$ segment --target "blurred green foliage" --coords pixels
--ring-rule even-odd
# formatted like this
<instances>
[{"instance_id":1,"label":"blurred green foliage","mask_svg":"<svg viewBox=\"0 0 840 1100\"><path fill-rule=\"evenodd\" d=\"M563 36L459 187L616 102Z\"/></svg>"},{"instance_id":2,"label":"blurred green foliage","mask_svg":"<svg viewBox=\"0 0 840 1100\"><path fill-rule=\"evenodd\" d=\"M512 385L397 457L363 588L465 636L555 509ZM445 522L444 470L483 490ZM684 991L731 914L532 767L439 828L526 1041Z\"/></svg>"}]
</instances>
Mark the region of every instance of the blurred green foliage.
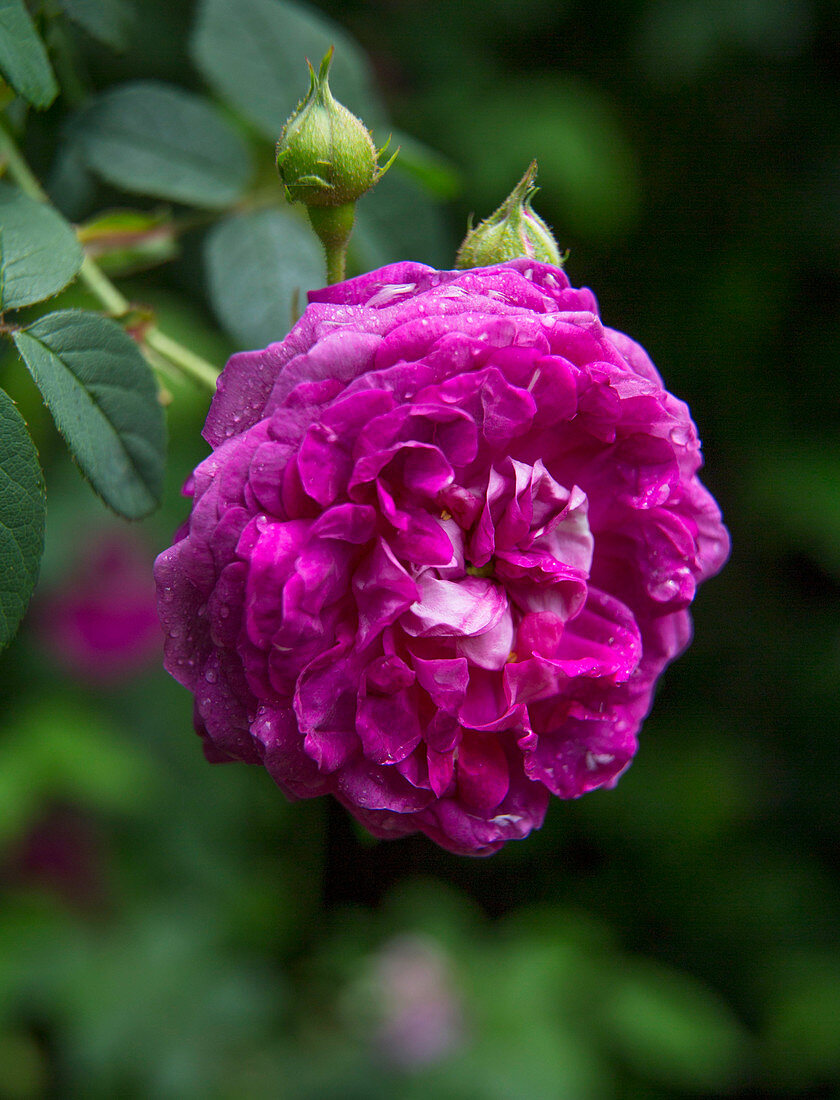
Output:
<instances>
[{"instance_id":1,"label":"blurred green foliage","mask_svg":"<svg viewBox=\"0 0 840 1100\"><path fill-rule=\"evenodd\" d=\"M289 805L259 769L207 767L191 731L189 696L153 666L124 682L94 689L73 678L44 646L38 616L105 515L69 463L31 383L10 356L0 375L36 438L48 479L48 544L33 616L2 660L0 704L0 1097L216 1098L519 1100L643 1100L684 1096L827 1098L840 1092L840 813L840 537L838 173L838 8L812 0L631 0L460 0L327 0L294 13L315 57L333 34L347 47L344 91L337 57L335 92L368 105L376 129L409 134L404 160L361 205L352 259L356 270L404 257L449 266L471 211L486 217L536 155L542 167L536 209L553 225L572 280L595 288L605 320L646 344L672 390L688 401L704 436L707 484L721 501L733 535L733 561L697 598L694 645L666 676L634 765L615 790L552 806L544 830L487 861L460 860L417 838L387 843L362 838L340 810L323 802ZM118 24L91 21L113 4L62 4L73 19L49 45L65 96L28 122L26 150L65 215L76 221L125 202L113 164L83 144L77 112L119 106L113 89L133 81L162 81L200 99L202 120L228 134L226 186L248 191L201 221L177 206L179 258L134 276L123 292L153 309L167 333L219 364L235 347L281 337L290 320L294 277L279 303L270 278L223 268L238 247L223 235L260 231L266 265L303 222L282 202L273 174L270 142L304 88L304 67L276 51L276 0L245 0L239 25L216 0L124 0ZM178 487L206 450L199 436L207 399L173 380L165 508L135 529L151 559L185 515ZM453 1014L448 1046L403 1052L389 1027L426 1008ZM388 985L408 945L443 975L431 1003ZM157 211L160 197L214 205L214 196L139 189L138 210ZM104 48L108 28L131 26L121 53ZM73 287L49 307L97 306ZM317 256L299 250L308 283Z\"/></svg>"}]
</instances>

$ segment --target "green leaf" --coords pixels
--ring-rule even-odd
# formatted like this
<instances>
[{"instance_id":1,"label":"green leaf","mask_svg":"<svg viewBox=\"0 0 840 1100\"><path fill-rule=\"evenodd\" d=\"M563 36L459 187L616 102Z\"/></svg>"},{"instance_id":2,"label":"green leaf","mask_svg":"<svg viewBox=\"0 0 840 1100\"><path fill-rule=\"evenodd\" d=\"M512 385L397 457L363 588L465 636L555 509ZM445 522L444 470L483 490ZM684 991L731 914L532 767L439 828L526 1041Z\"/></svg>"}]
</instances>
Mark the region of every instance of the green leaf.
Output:
<instances>
[{"instance_id":1,"label":"green leaf","mask_svg":"<svg viewBox=\"0 0 840 1100\"><path fill-rule=\"evenodd\" d=\"M462 189L462 177L455 165L443 155L412 136L400 131L392 131L389 149L399 150L394 170L413 177L429 195L442 200L454 199Z\"/></svg>"},{"instance_id":2,"label":"green leaf","mask_svg":"<svg viewBox=\"0 0 840 1100\"><path fill-rule=\"evenodd\" d=\"M96 196L99 182L89 168L84 156L80 123L83 112L77 111L67 116L62 123L52 162L44 181L46 190L53 205L70 221L76 222L96 206Z\"/></svg>"},{"instance_id":3,"label":"green leaf","mask_svg":"<svg viewBox=\"0 0 840 1100\"><path fill-rule=\"evenodd\" d=\"M251 172L249 153L241 138L204 98L156 81L140 81L122 85L101 95L82 113L80 130L84 156L90 168L109 183L127 191L146 194L202 207L225 207L235 202L247 187Z\"/></svg>"},{"instance_id":4,"label":"green leaf","mask_svg":"<svg viewBox=\"0 0 840 1100\"><path fill-rule=\"evenodd\" d=\"M606 981L605 1023L610 1039L625 1062L644 1077L675 1089L708 1092L728 1089L736 1083L747 1061L747 1043L745 1033L727 1006L710 990L688 974L646 961L639 960L626 964Z\"/></svg>"},{"instance_id":5,"label":"green leaf","mask_svg":"<svg viewBox=\"0 0 840 1100\"><path fill-rule=\"evenodd\" d=\"M278 209L269 209L228 218L214 228L205 242L205 261L211 300L217 315L228 332L243 347L261 347L283 338L293 323L293 309L297 300L298 313L306 306L306 291L324 283L324 262L319 244L307 226L292 214Z\"/></svg>"},{"instance_id":6,"label":"green leaf","mask_svg":"<svg viewBox=\"0 0 840 1100\"><path fill-rule=\"evenodd\" d=\"M95 39L118 50L124 50L128 44L128 32L132 14L122 0L60 0L61 6L67 16Z\"/></svg>"},{"instance_id":7,"label":"green leaf","mask_svg":"<svg viewBox=\"0 0 840 1100\"><path fill-rule=\"evenodd\" d=\"M309 86L304 59L308 57L316 66L332 44L335 48L335 59L329 75L334 96L371 127L384 121L384 111L372 88L367 62L362 52L340 27L313 10L288 2L280 3L275 0L203 0L192 37L191 50L197 68L222 97L231 103L270 140L277 140L287 118Z\"/></svg>"},{"instance_id":8,"label":"green leaf","mask_svg":"<svg viewBox=\"0 0 840 1100\"><path fill-rule=\"evenodd\" d=\"M90 810L124 813L133 811L147 799L155 781L149 758L139 747L128 740L124 731L106 715L89 703L52 693L46 697L32 698L21 708L9 714L0 733L0 841L5 844L32 827L49 806L61 801Z\"/></svg>"},{"instance_id":9,"label":"green leaf","mask_svg":"<svg viewBox=\"0 0 840 1100\"><path fill-rule=\"evenodd\" d=\"M763 998L764 1038L772 1079L777 1085L790 1090L789 1095L802 1095L811 1087L817 1088L821 1081L840 1081L840 957L827 953L788 951L782 963L768 959L770 993Z\"/></svg>"},{"instance_id":10,"label":"green leaf","mask_svg":"<svg viewBox=\"0 0 840 1100\"><path fill-rule=\"evenodd\" d=\"M44 541L45 507L43 478L36 450L23 419L6 393L0 389L0 649L4 648L12 638L24 614L37 579Z\"/></svg>"},{"instance_id":11,"label":"green leaf","mask_svg":"<svg viewBox=\"0 0 840 1100\"><path fill-rule=\"evenodd\" d=\"M2 294L0 305L4 309L15 309L40 301L59 292L73 279L82 265L83 253L72 227L49 205L30 198L16 188L0 182L0 223L3 229Z\"/></svg>"},{"instance_id":12,"label":"green leaf","mask_svg":"<svg viewBox=\"0 0 840 1100\"><path fill-rule=\"evenodd\" d=\"M165 454L165 426L153 376L133 340L114 321L86 311L64 310L51 313L14 335L15 342L74 457L95 490L112 509L130 520L142 517L158 506L162 490Z\"/></svg>"},{"instance_id":13,"label":"green leaf","mask_svg":"<svg viewBox=\"0 0 840 1100\"><path fill-rule=\"evenodd\" d=\"M58 93L58 86L43 43L22 0L0 0L0 70L7 78L16 91L36 107L42 109L48 107Z\"/></svg>"},{"instance_id":14,"label":"green leaf","mask_svg":"<svg viewBox=\"0 0 840 1100\"><path fill-rule=\"evenodd\" d=\"M808 553L836 578L840 576L840 464L835 439L827 435L824 439L798 439L795 444L782 445L777 444L763 448L747 473L746 485L749 494L745 506L761 517L767 516L767 508L774 509L779 498L785 502L768 533L774 541L782 543L784 552L795 551Z\"/></svg>"}]
</instances>

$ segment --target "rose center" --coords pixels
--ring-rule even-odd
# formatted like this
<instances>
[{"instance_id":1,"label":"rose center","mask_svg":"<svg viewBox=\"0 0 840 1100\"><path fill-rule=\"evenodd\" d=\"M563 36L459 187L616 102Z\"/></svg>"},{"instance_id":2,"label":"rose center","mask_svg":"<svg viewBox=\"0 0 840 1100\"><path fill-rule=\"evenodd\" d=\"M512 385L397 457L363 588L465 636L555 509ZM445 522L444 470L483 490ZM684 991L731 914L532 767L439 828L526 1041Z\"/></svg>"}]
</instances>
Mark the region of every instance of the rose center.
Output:
<instances>
[{"instance_id":1,"label":"rose center","mask_svg":"<svg viewBox=\"0 0 840 1100\"><path fill-rule=\"evenodd\" d=\"M475 577L490 578L494 577L495 573L495 561L492 557L484 566L476 566L469 564L465 564L465 572L470 575Z\"/></svg>"}]
</instances>

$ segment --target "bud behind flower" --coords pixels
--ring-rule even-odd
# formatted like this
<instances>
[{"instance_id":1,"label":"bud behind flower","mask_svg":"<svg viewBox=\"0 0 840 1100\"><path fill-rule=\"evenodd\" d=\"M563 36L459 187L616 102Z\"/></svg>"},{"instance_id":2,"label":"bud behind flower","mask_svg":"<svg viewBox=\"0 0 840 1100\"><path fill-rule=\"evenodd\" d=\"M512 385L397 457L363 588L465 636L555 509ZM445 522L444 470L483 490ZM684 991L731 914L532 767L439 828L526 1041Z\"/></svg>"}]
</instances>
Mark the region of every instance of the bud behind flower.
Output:
<instances>
[{"instance_id":1,"label":"bud behind flower","mask_svg":"<svg viewBox=\"0 0 840 1100\"><path fill-rule=\"evenodd\" d=\"M534 159L510 195L494 213L474 228L469 225L467 234L457 254L456 267L460 269L489 266L519 258L527 258L561 267L566 257L561 255L557 244L548 226L531 207L531 199L537 189L534 185L537 172L537 163Z\"/></svg>"},{"instance_id":2,"label":"bud behind flower","mask_svg":"<svg viewBox=\"0 0 840 1100\"><path fill-rule=\"evenodd\" d=\"M353 225L355 202L375 184L389 168L396 154L383 167L379 167L378 158L387 146L377 152L370 133L361 121L333 97L329 85L328 76L334 50L331 46L316 73L309 61L310 89L284 127L276 149L276 164L289 202L303 202L307 207L312 226L325 248L329 282L341 281L344 276L344 256Z\"/></svg>"}]
</instances>

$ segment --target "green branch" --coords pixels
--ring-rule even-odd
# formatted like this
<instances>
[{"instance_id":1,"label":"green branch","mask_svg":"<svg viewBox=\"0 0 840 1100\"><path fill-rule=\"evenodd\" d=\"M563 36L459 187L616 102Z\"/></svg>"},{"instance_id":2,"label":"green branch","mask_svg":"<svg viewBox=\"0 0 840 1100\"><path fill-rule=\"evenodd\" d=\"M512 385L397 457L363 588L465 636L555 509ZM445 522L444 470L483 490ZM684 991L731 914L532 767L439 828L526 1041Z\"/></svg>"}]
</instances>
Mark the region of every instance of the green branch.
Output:
<instances>
[{"instance_id":1,"label":"green branch","mask_svg":"<svg viewBox=\"0 0 840 1100\"><path fill-rule=\"evenodd\" d=\"M161 356L178 369L183 375L215 391L219 371L211 364L161 331L155 323L143 329L141 349L154 370L157 356ZM111 316L118 320L131 312L131 304L90 256L86 255L79 273L80 279ZM37 201L49 203L49 198L27 163L5 126L0 121L0 167L5 167L23 192Z\"/></svg>"}]
</instances>

